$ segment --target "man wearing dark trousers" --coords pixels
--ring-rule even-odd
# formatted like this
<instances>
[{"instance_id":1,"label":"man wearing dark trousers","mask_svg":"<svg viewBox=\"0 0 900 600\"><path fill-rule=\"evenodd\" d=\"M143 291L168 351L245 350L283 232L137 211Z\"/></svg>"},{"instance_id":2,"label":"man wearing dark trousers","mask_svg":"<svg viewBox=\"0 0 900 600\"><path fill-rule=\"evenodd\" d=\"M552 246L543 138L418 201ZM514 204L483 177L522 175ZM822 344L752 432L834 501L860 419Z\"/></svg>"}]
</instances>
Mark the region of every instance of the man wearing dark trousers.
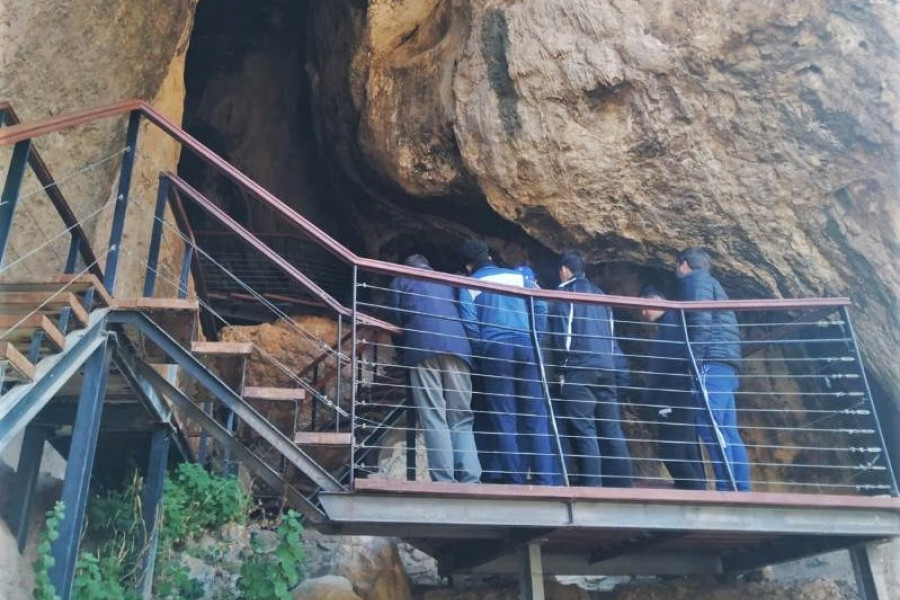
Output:
<instances>
[{"instance_id":1,"label":"man wearing dark trousers","mask_svg":"<svg viewBox=\"0 0 900 600\"><path fill-rule=\"evenodd\" d=\"M523 298L505 294L464 289L461 293L461 314L465 328L480 366L485 397L485 419L488 429L484 434L491 437L490 451L482 453L483 482L525 484L530 471L531 483L539 485L560 485L561 479L558 458L551 432L550 416L536 359L529 307ZM479 240L470 240L461 248L466 271L475 279L518 287L534 287L534 282L517 270L498 267L492 260L487 245ZM546 312L546 303L538 300L535 304L536 320L540 322Z\"/></svg>"},{"instance_id":2,"label":"man wearing dark trousers","mask_svg":"<svg viewBox=\"0 0 900 600\"><path fill-rule=\"evenodd\" d=\"M579 472L578 484L585 486L631 487L632 483L632 469L630 455L621 426L619 410L616 394L616 356L618 349L614 336L612 310L599 304L555 302L550 310L549 327L552 340L555 371L561 383L560 421L564 426ZM559 268L560 290L581 293L602 294L603 292L585 277L583 256L568 251L561 258ZM601 447L604 451L601 459Z\"/></svg>"},{"instance_id":3,"label":"man wearing dark trousers","mask_svg":"<svg viewBox=\"0 0 900 600\"><path fill-rule=\"evenodd\" d=\"M685 312L689 342L698 366L700 380L694 398L703 410L696 411L698 435L707 447L716 477L716 490L732 490L728 474L730 468L738 491L748 491L750 487L750 474L748 456L738 429L735 394L738 387L737 370L741 358L740 335L734 310L689 310ZM728 300L727 295L720 284L709 272L710 258L706 251L700 248L688 248L679 253L676 264L676 273L678 284L678 299L684 301ZM709 412L705 409L708 400Z\"/></svg>"},{"instance_id":4,"label":"man wearing dark trousers","mask_svg":"<svg viewBox=\"0 0 900 600\"><path fill-rule=\"evenodd\" d=\"M695 414L699 408L692 400L692 372L687 358L686 341L684 330L678 311L644 308L640 311L644 320L657 325L657 331L651 344L642 401L645 406L650 406L657 419L657 436L660 456L664 461L677 489L698 490L706 489L706 480L695 425ZM640 296L647 299L664 300L663 294L656 287L648 285L642 289Z\"/></svg>"},{"instance_id":5,"label":"man wearing dark trousers","mask_svg":"<svg viewBox=\"0 0 900 600\"><path fill-rule=\"evenodd\" d=\"M393 321L404 330L398 347L400 363L410 368L411 395L418 409L419 420L424 433L430 475L434 481L472 483L480 481L481 469L473 434L472 385L470 374L471 350L459 316L457 294L451 286L406 277L397 277L392 283L388 304L393 310ZM425 256L416 254L406 258L405 265L432 270Z\"/></svg>"}]
</instances>

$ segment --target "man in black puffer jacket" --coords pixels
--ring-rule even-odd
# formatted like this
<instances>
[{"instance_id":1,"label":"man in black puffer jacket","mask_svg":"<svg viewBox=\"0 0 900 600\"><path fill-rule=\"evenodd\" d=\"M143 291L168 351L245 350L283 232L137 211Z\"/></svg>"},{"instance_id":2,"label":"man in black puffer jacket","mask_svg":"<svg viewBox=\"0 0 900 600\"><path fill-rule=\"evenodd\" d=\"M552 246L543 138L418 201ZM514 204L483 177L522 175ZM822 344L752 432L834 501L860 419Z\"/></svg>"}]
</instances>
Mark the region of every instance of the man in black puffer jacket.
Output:
<instances>
[{"instance_id":1,"label":"man in black puffer jacket","mask_svg":"<svg viewBox=\"0 0 900 600\"><path fill-rule=\"evenodd\" d=\"M621 353L614 337L612 312L610 308L597 304L558 302L550 309L549 326L554 354L553 364L557 376L561 378L561 427L567 434L578 464L581 486L595 486L630 487L632 483L632 470L629 453L621 426L616 391L616 355ZM598 294L604 293L586 278L584 272L585 261L579 254L568 252L561 257L559 272L561 283L558 289L570 292Z\"/></svg>"},{"instance_id":2,"label":"man in black puffer jacket","mask_svg":"<svg viewBox=\"0 0 900 600\"><path fill-rule=\"evenodd\" d=\"M730 465L738 492L751 489L748 455L738 429L735 401L735 393L738 387L737 370L741 358L740 337L735 313L730 310L691 310L685 312L690 346L697 364L700 377L699 388L694 394L699 407L697 425L698 435L705 444L713 460L717 490L731 490L726 463ZM729 299L720 284L709 272L710 257L702 248L689 248L679 253L677 259L678 299L685 301L708 301ZM710 420L702 394L705 389L714 422ZM724 448L724 458L719 447Z\"/></svg>"}]
</instances>

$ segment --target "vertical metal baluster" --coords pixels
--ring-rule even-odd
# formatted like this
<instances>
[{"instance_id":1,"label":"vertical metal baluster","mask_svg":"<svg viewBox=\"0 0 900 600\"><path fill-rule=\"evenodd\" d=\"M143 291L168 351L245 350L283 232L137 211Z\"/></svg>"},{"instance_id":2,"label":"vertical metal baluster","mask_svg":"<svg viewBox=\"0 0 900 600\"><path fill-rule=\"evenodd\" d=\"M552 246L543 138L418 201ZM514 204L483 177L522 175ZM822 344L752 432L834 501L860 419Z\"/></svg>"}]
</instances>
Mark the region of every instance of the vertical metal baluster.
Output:
<instances>
[{"instance_id":1,"label":"vertical metal baluster","mask_svg":"<svg viewBox=\"0 0 900 600\"><path fill-rule=\"evenodd\" d=\"M0 266L3 265L11 232L15 210L18 202L18 198L28 161L31 145L30 140L25 140L15 144L2 193L0 193Z\"/></svg>"},{"instance_id":2,"label":"vertical metal baluster","mask_svg":"<svg viewBox=\"0 0 900 600\"><path fill-rule=\"evenodd\" d=\"M351 327L351 396L349 430L350 434L349 481L349 489L354 490L355 474L355 452L356 442L355 438L356 420L356 401L359 382L358 373L359 362L356 350L358 341L357 308L358 298L357 294L358 274L358 267L354 264L352 278L352 299L351 316L352 320Z\"/></svg>"},{"instance_id":3,"label":"vertical metal baluster","mask_svg":"<svg viewBox=\"0 0 900 600\"><path fill-rule=\"evenodd\" d=\"M892 496L898 497L898 484L896 474L893 468L885 438L883 432L878 414L868 381L861 355L859 351L854 330L850 318L849 311L847 306L842 306L841 312L847 326L849 335L852 341L852 347L864 387L864 391L870 407L877 432L879 441L884 454L886 468Z\"/></svg>"},{"instance_id":4,"label":"vertical metal baluster","mask_svg":"<svg viewBox=\"0 0 900 600\"><path fill-rule=\"evenodd\" d=\"M561 472L563 480L565 486L569 486L570 482L562 446L558 426L555 417L549 385L547 379L545 366L536 324L535 304L534 297L530 295L528 304L529 310L529 319L531 327L532 341L538 364L544 398L547 404L548 412Z\"/></svg>"},{"instance_id":5,"label":"vertical metal baluster","mask_svg":"<svg viewBox=\"0 0 900 600\"><path fill-rule=\"evenodd\" d=\"M343 351L342 347L343 329L343 316L338 314L337 332L336 341L337 339L336 367L337 371L335 377L335 406L341 407L342 380L342 365ZM335 432L339 431L340 419L340 413L336 410L334 411L335 425Z\"/></svg>"},{"instance_id":6,"label":"vertical metal baluster","mask_svg":"<svg viewBox=\"0 0 900 600\"><path fill-rule=\"evenodd\" d=\"M118 259L124 230L124 225L132 176L136 153L136 147L141 114L139 110L131 111L126 137L126 149L122 160L113 218L108 247L108 252L106 266L104 273L104 284L108 291L113 295L117 276Z\"/></svg>"},{"instance_id":7,"label":"vertical metal baluster","mask_svg":"<svg viewBox=\"0 0 900 600\"><path fill-rule=\"evenodd\" d=\"M168 178L161 176L158 183L157 196L151 232L150 244L143 293L144 297L152 297L154 292L157 275L162 235L164 213L168 198L170 182Z\"/></svg>"}]
</instances>

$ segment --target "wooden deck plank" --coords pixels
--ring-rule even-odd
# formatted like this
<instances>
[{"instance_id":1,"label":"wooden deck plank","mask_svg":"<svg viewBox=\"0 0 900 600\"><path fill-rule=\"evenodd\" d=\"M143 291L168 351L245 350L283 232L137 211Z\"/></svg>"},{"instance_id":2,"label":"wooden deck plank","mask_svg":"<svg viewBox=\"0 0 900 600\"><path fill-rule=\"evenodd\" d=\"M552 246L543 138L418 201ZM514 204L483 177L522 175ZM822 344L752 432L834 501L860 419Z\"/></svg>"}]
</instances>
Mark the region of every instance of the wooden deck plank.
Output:
<instances>
[{"instance_id":1,"label":"wooden deck plank","mask_svg":"<svg viewBox=\"0 0 900 600\"><path fill-rule=\"evenodd\" d=\"M95 298L102 306L108 306L112 304L112 298L98 278L94 274L86 273L82 274L65 274L50 276L46 278L23 280L0 283L0 292L50 292L58 290L65 286L66 291L76 294L82 294L93 288L95 292Z\"/></svg>"},{"instance_id":2,"label":"wooden deck plank","mask_svg":"<svg viewBox=\"0 0 900 600\"><path fill-rule=\"evenodd\" d=\"M33 364L24 357L15 347L12 343L5 341L0 341L0 362L7 365L6 377L20 381L33 381L35 374L35 368Z\"/></svg>"},{"instance_id":3,"label":"wooden deck plank","mask_svg":"<svg viewBox=\"0 0 900 600\"><path fill-rule=\"evenodd\" d=\"M77 298L73 292L0 292L0 314L25 313L35 310L45 314L57 314L64 308L72 309L72 314L81 325L87 325L89 319L88 312Z\"/></svg>"},{"instance_id":4,"label":"wooden deck plank","mask_svg":"<svg viewBox=\"0 0 900 600\"><path fill-rule=\"evenodd\" d=\"M52 322L46 315L36 313L26 317L22 314L0 314L0 341L7 341L16 346L29 343L34 332L40 330L44 332L47 343L56 351L62 350L65 345L65 336Z\"/></svg>"},{"instance_id":5,"label":"wooden deck plank","mask_svg":"<svg viewBox=\"0 0 900 600\"><path fill-rule=\"evenodd\" d=\"M844 508L852 510L885 509L900 512L900 498L757 492L694 491L670 489L607 488L563 487L489 484L469 484L377 479L356 479L355 492L372 492L405 495L424 495L450 497L492 498L515 499L552 499L570 501L586 500L593 501L628 501L652 503L690 503L714 505L825 508Z\"/></svg>"}]
</instances>

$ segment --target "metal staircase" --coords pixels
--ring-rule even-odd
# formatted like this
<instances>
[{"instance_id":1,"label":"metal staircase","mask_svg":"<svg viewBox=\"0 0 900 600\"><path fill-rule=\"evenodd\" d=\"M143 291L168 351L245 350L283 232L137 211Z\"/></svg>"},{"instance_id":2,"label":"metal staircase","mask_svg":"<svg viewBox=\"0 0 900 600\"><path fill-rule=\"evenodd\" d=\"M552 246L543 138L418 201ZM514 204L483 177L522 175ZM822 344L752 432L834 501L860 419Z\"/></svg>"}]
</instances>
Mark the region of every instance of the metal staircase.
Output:
<instances>
[{"instance_id":1,"label":"metal staircase","mask_svg":"<svg viewBox=\"0 0 900 600\"><path fill-rule=\"evenodd\" d=\"M900 535L900 511L896 480L850 324L847 299L735 301L703 305L608 296L587 298L555 291L527 290L400 266L355 255L143 102L131 101L22 125L1 102L0 148L13 147L0 205L0 450L22 433L17 480L6 519L23 545L27 535L28 511L46 439L68 459L62 496L68 511L52 549L57 562L50 577L63 598L68 599L91 477L116 467L127 453L143 465L146 478L145 512L155 516L169 460L220 460L227 467L237 462L274 494L302 513L310 525L331 533L398 535L439 558L442 571L525 572L523 595L541 598L540 574L692 574L736 571ZM416 480L416 413L410 408L407 370L393 363L390 337L401 331L376 316L388 312L389 280L395 277L419 278L460 289L516 295L534 307L535 301L599 303L627 311L649 306L670 310L756 310L769 318L762 326L747 323L744 428L751 436L754 469L773 476L755 482L764 490L746 494L673 490L658 473L660 460L652 455L652 438L630 436L642 484L632 489L445 484ZM92 250L83 221L74 214L33 144L41 136L99 120L125 117L128 121L108 241L103 253ZM156 127L299 231L305 243L317 246L316 259L284 240L257 236L176 175L161 170L152 202L133 194L131 182L141 123ZM38 277L6 279L5 270L31 253L6 261L23 181L29 166L60 217L69 246L62 265L41 265ZM318 349L300 370L292 369L249 340L219 341L218 331L235 323L282 320L292 332ZM333 340L314 335L290 317L299 308L327 316L337 326ZM368 477L397 440L404 446L404 472L394 479ZM141 295L116 293L117 276L126 261L146 274ZM247 371L258 360L277 370L291 385L248 386ZM225 233L194 234L182 204L189 202ZM126 217L147 225L149 248L138 252L124 234ZM755 361L777 362L787 390L765 387L776 371L756 371ZM269 416L270 407L286 407L292 412L292 426L277 426ZM163 264L167 240L181 252L174 267ZM804 459L787 469L776 463L789 450ZM278 283L278 290L251 280L254 272ZM545 378L546 402L556 401ZM635 348L648 341L636 334Z\"/></svg>"}]
</instances>

